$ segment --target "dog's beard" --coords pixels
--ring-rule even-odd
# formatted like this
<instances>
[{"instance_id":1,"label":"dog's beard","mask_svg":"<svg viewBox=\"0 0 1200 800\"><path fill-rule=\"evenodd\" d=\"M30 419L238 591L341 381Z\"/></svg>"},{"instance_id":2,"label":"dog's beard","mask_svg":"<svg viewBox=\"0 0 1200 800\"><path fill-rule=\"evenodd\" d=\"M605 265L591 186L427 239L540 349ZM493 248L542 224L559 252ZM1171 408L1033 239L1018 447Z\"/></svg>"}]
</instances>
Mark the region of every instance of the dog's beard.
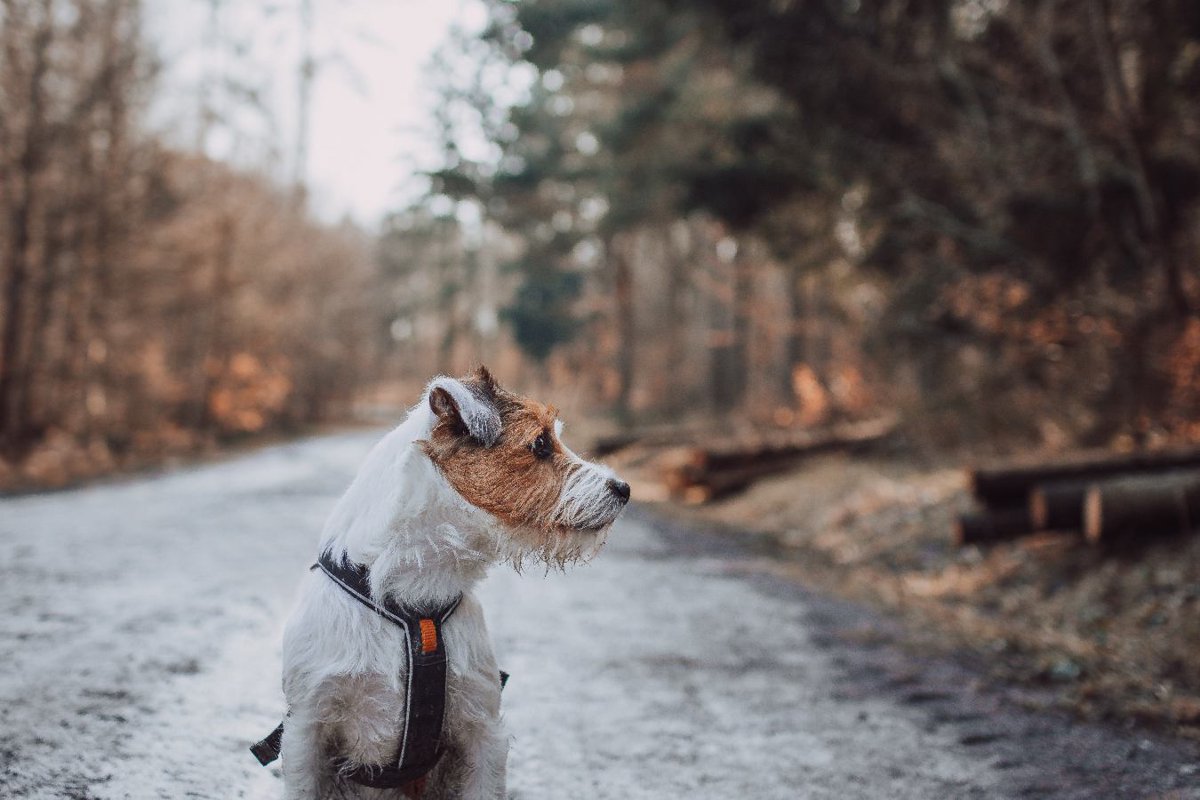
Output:
<instances>
[{"instance_id":1,"label":"dog's beard","mask_svg":"<svg viewBox=\"0 0 1200 800\"><path fill-rule=\"evenodd\" d=\"M569 477L562 490L554 515L554 522L566 530L585 532L604 530L611 525L624 507L624 503L609 489L610 473L606 470L584 468L576 471Z\"/></svg>"},{"instance_id":2,"label":"dog's beard","mask_svg":"<svg viewBox=\"0 0 1200 800\"><path fill-rule=\"evenodd\" d=\"M588 464L572 472L566 481L556 503L541 516L535 516L518 525L500 525L496 531L496 560L505 561L520 571L530 564L543 565L548 569L562 570L573 564L585 564L603 549L610 529L626 505L607 487L612 474Z\"/></svg>"},{"instance_id":3,"label":"dog's beard","mask_svg":"<svg viewBox=\"0 0 1200 800\"><path fill-rule=\"evenodd\" d=\"M571 565L588 561L603 549L608 533L608 528L584 532L560 529L547 530L529 527L516 530L509 529L500 534L497 557L519 571L532 564L545 566L548 570L553 569L562 570Z\"/></svg>"},{"instance_id":4,"label":"dog's beard","mask_svg":"<svg viewBox=\"0 0 1200 800\"><path fill-rule=\"evenodd\" d=\"M500 534L500 557L518 569L531 562L561 569L571 564L587 562L604 547L610 528L625 505L608 488L609 475L603 470L581 469L574 472L567 481L553 510L547 519L534 521L515 530L507 530Z\"/></svg>"}]
</instances>

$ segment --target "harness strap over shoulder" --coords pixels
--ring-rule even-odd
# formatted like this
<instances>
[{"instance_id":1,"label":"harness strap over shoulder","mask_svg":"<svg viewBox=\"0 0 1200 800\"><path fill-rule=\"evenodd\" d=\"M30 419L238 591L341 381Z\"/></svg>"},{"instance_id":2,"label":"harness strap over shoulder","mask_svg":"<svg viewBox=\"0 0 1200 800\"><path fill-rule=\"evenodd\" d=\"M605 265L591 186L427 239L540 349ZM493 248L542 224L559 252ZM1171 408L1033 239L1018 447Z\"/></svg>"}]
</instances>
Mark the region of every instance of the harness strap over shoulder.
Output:
<instances>
[{"instance_id":1,"label":"harness strap over shoulder","mask_svg":"<svg viewBox=\"0 0 1200 800\"><path fill-rule=\"evenodd\" d=\"M331 553L324 552L312 568L321 570L346 593L403 630L408 659L404 714L401 723L401 735L394 764L380 766L356 764L345 759L338 759L338 771L352 781L374 788L397 788L418 780L432 770L442 755L441 740L446 698L447 654L441 627L460 604L461 595L443 607L419 609L402 606L387 596L381 602L371 596L368 570L364 566L334 559ZM282 723L273 733L250 749L265 767L279 756L283 727Z\"/></svg>"}]
</instances>

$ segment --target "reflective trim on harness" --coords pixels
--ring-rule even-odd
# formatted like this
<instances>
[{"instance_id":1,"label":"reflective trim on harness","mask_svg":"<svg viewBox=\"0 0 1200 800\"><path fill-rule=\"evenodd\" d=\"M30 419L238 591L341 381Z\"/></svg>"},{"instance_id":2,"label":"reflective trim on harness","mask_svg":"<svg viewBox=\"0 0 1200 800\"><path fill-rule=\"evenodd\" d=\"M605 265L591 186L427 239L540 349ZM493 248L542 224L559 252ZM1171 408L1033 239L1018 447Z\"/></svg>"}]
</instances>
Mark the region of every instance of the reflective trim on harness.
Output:
<instances>
[{"instance_id":1,"label":"reflective trim on harness","mask_svg":"<svg viewBox=\"0 0 1200 800\"><path fill-rule=\"evenodd\" d=\"M403 630L408 660L405 706L395 764L386 766L354 764L343 758L336 760L338 771L355 782L374 788L398 788L419 779L432 770L442 755L441 740L446 696L447 654L440 628L460 604L461 595L444 607L416 609L400 606L387 596L381 604L370 595L367 567L337 560L326 550L311 569L320 569L345 592L381 616L399 626ZM264 766L278 758L283 728L283 723L273 733L250 749Z\"/></svg>"}]
</instances>

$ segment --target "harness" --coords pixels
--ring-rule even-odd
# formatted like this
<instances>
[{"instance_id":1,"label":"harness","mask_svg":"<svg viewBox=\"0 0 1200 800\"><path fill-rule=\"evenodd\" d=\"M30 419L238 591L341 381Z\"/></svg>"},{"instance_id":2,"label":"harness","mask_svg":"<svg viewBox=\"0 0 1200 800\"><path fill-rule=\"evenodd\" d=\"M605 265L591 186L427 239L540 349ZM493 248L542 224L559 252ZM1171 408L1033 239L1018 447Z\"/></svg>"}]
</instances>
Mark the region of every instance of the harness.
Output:
<instances>
[{"instance_id":1,"label":"harness","mask_svg":"<svg viewBox=\"0 0 1200 800\"><path fill-rule=\"evenodd\" d=\"M357 764L344 758L336 759L335 764L340 774L359 784L374 788L399 788L423 778L438 762L443 752L441 741L446 694L447 654L441 628L458 606L462 595L443 607L418 609L403 607L387 596L381 604L371 596L368 580L368 570L365 566L335 560L329 551L322 553L311 569L320 569L345 592L382 617L399 626L404 634L408 658L405 707L397 753L393 764L380 766ZM250 750L264 767L279 758L284 722ZM507 676L501 673L501 685Z\"/></svg>"}]
</instances>

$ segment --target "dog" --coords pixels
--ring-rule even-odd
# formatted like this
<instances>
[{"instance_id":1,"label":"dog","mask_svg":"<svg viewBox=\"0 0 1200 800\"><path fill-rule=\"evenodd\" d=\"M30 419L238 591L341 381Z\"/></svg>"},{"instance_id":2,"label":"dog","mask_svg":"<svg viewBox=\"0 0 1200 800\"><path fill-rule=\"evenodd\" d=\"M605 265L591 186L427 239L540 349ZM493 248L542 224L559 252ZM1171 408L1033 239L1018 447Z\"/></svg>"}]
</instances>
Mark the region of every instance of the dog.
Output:
<instances>
[{"instance_id":1,"label":"dog","mask_svg":"<svg viewBox=\"0 0 1200 800\"><path fill-rule=\"evenodd\" d=\"M358 568L371 598L385 598L402 608L452 608L437 635L447 651L438 758L429 773L398 788L372 788L357 781L352 770L381 770L394 761L409 706L414 657L404 630L343 589L323 568L310 571L283 636L283 687L289 709L280 745L287 800L323 800L329 798L505 798L508 740L500 721L501 683L482 608L472 591L493 564L507 562L518 569L531 561L558 568L592 558L603 546L610 528L629 500L630 487L604 466L582 460L563 444L556 409L503 389L482 366L464 379L436 377L403 422L376 445L328 519L321 537L322 562Z\"/></svg>"}]
</instances>

